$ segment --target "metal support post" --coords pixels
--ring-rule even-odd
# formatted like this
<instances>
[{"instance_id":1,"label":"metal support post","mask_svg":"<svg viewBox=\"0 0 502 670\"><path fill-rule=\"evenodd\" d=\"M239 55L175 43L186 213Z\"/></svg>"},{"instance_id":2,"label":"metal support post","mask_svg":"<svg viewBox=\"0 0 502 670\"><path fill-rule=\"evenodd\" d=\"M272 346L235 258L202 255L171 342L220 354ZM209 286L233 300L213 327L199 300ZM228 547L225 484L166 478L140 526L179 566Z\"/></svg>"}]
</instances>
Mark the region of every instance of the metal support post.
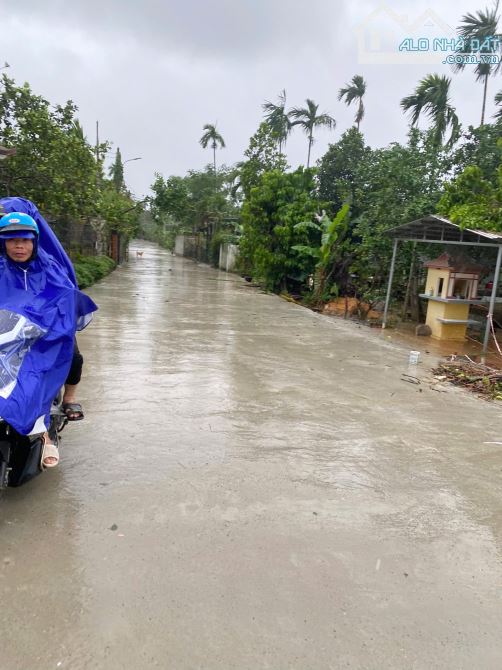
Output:
<instances>
[{"instance_id":1,"label":"metal support post","mask_svg":"<svg viewBox=\"0 0 502 670\"><path fill-rule=\"evenodd\" d=\"M385 329L386 326L388 309L390 301L391 290L392 284L395 265L396 255L397 251L398 239L395 239L394 242L392 258L387 290L383 319L382 325L382 329Z\"/></svg>"},{"instance_id":2,"label":"metal support post","mask_svg":"<svg viewBox=\"0 0 502 670\"><path fill-rule=\"evenodd\" d=\"M486 324L483 346L483 354L486 353L488 345L490 333L490 326L492 322L500 274L502 259L502 245L498 247L498 252L491 296L490 298L489 311Z\"/></svg>"}]
</instances>

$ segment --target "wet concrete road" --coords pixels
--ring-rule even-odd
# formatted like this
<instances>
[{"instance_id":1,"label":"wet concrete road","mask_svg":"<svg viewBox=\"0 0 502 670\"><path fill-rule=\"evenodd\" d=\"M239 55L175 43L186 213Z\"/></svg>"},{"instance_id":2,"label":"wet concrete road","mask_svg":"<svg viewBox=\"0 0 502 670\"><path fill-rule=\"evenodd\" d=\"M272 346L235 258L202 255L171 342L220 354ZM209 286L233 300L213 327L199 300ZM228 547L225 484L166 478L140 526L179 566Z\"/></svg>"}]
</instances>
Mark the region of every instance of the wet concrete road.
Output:
<instances>
[{"instance_id":1,"label":"wet concrete road","mask_svg":"<svg viewBox=\"0 0 502 670\"><path fill-rule=\"evenodd\" d=\"M502 665L502 440L500 408L449 387L444 392L402 381L409 352L384 336L342 321L323 317L250 287L238 277L227 275L140 243L145 252L89 291L102 310L79 342L88 362L81 395L88 418L66 429L60 468L0 497L0 669L8 670L160 668L172 670L339 669L500 669ZM427 365L417 368L425 380Z\"/></svg>"}]
</instances>

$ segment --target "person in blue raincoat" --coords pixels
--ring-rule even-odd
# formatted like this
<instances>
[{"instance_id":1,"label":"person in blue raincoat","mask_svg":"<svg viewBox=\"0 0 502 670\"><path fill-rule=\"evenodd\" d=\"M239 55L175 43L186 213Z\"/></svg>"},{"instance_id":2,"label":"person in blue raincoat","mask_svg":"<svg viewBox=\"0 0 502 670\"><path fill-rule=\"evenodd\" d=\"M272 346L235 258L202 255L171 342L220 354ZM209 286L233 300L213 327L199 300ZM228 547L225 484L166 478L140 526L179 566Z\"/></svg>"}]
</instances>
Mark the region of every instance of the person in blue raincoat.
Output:
<instances>
[{"instance_id":1,"label":"person in blue raincoat","mask_svg":"<svg viewBox=\"0 0 502 670\"><path fill-rule=\"evenodd\" d=\"M33 202L27 199L19 197L6 197L0 200L0 216L4 213L18 212L30 215L35 221L39 229L39 235L38 246L58 261L74 285L78 287L75 271L71 261L56 235ZM64 388L63 402L62 407L69 421L76 421L84 418L82 406L77 400L77 386L81 379L83 364L83 358L78 347L76 338L71 366ZM80 324L77 329L81 330L84 325Z\"/></svg>"},{"instance_id":2,"label":"person in blue raincoat","mask_svg":"<svg viewBox=\"0 0 502 670\"><path fill-rule=\"evenodd\" d=\"M59 463L58 449L50 441L47 431L51 403L68 377L74 356L75 331L87 325L96 306L90 298L78 290L71 263L62 250L52 243L56 252L53 256L42 247L43 236L35 219L27 213L13 211L0 218L0 416L22 434L44 433L44 447L41 460L41 467L53 467ZM22 201L33 206L29 201Z\"/></svg>"}]
</instances>

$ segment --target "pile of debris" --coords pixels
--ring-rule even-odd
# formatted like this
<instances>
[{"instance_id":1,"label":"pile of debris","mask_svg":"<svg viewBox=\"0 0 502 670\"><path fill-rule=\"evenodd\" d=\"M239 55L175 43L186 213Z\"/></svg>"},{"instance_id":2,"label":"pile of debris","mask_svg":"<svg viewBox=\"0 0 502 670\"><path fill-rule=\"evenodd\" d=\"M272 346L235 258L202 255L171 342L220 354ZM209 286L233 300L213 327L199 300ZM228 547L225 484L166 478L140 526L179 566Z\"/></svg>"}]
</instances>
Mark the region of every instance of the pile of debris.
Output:
<instances>
[{"instance_id":1,"label":"pile of debris","mask_svg":"<svg viewBox=\"0 0 502 670\"><path fill-rule=\"evenodd\" d=\"M489 399L502 400L502 370L490 367L474 361L467 356L451 356L448 360L442 363L433 372L437 381L448 381L456 385L464 387Z\"/></svg>"}]
</instances>

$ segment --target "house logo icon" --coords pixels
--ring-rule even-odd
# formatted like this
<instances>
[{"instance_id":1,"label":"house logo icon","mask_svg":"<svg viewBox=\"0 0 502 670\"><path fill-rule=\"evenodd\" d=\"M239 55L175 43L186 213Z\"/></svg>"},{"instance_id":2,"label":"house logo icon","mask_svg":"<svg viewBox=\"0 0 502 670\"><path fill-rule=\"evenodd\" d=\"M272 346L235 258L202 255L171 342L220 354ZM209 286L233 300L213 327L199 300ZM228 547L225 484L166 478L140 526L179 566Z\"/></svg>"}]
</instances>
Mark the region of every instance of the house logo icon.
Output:
<instances>
[{"instance_id":1,"label":"house logo icon","mask_svg":"<svg viewBox=\"0 0 502 670\"><path fill-rule=\"evenodd\" d=\"M455 29L446 22L432 9L428 9L420 14L417 18L411 19L406 15L399 14L391 9L388 5L382 4L362 21L356 28L358 48L358 59L360 64L432 64L437 65L443 63L446 54L454 51Z\"/></svg>"}]
</instances>

